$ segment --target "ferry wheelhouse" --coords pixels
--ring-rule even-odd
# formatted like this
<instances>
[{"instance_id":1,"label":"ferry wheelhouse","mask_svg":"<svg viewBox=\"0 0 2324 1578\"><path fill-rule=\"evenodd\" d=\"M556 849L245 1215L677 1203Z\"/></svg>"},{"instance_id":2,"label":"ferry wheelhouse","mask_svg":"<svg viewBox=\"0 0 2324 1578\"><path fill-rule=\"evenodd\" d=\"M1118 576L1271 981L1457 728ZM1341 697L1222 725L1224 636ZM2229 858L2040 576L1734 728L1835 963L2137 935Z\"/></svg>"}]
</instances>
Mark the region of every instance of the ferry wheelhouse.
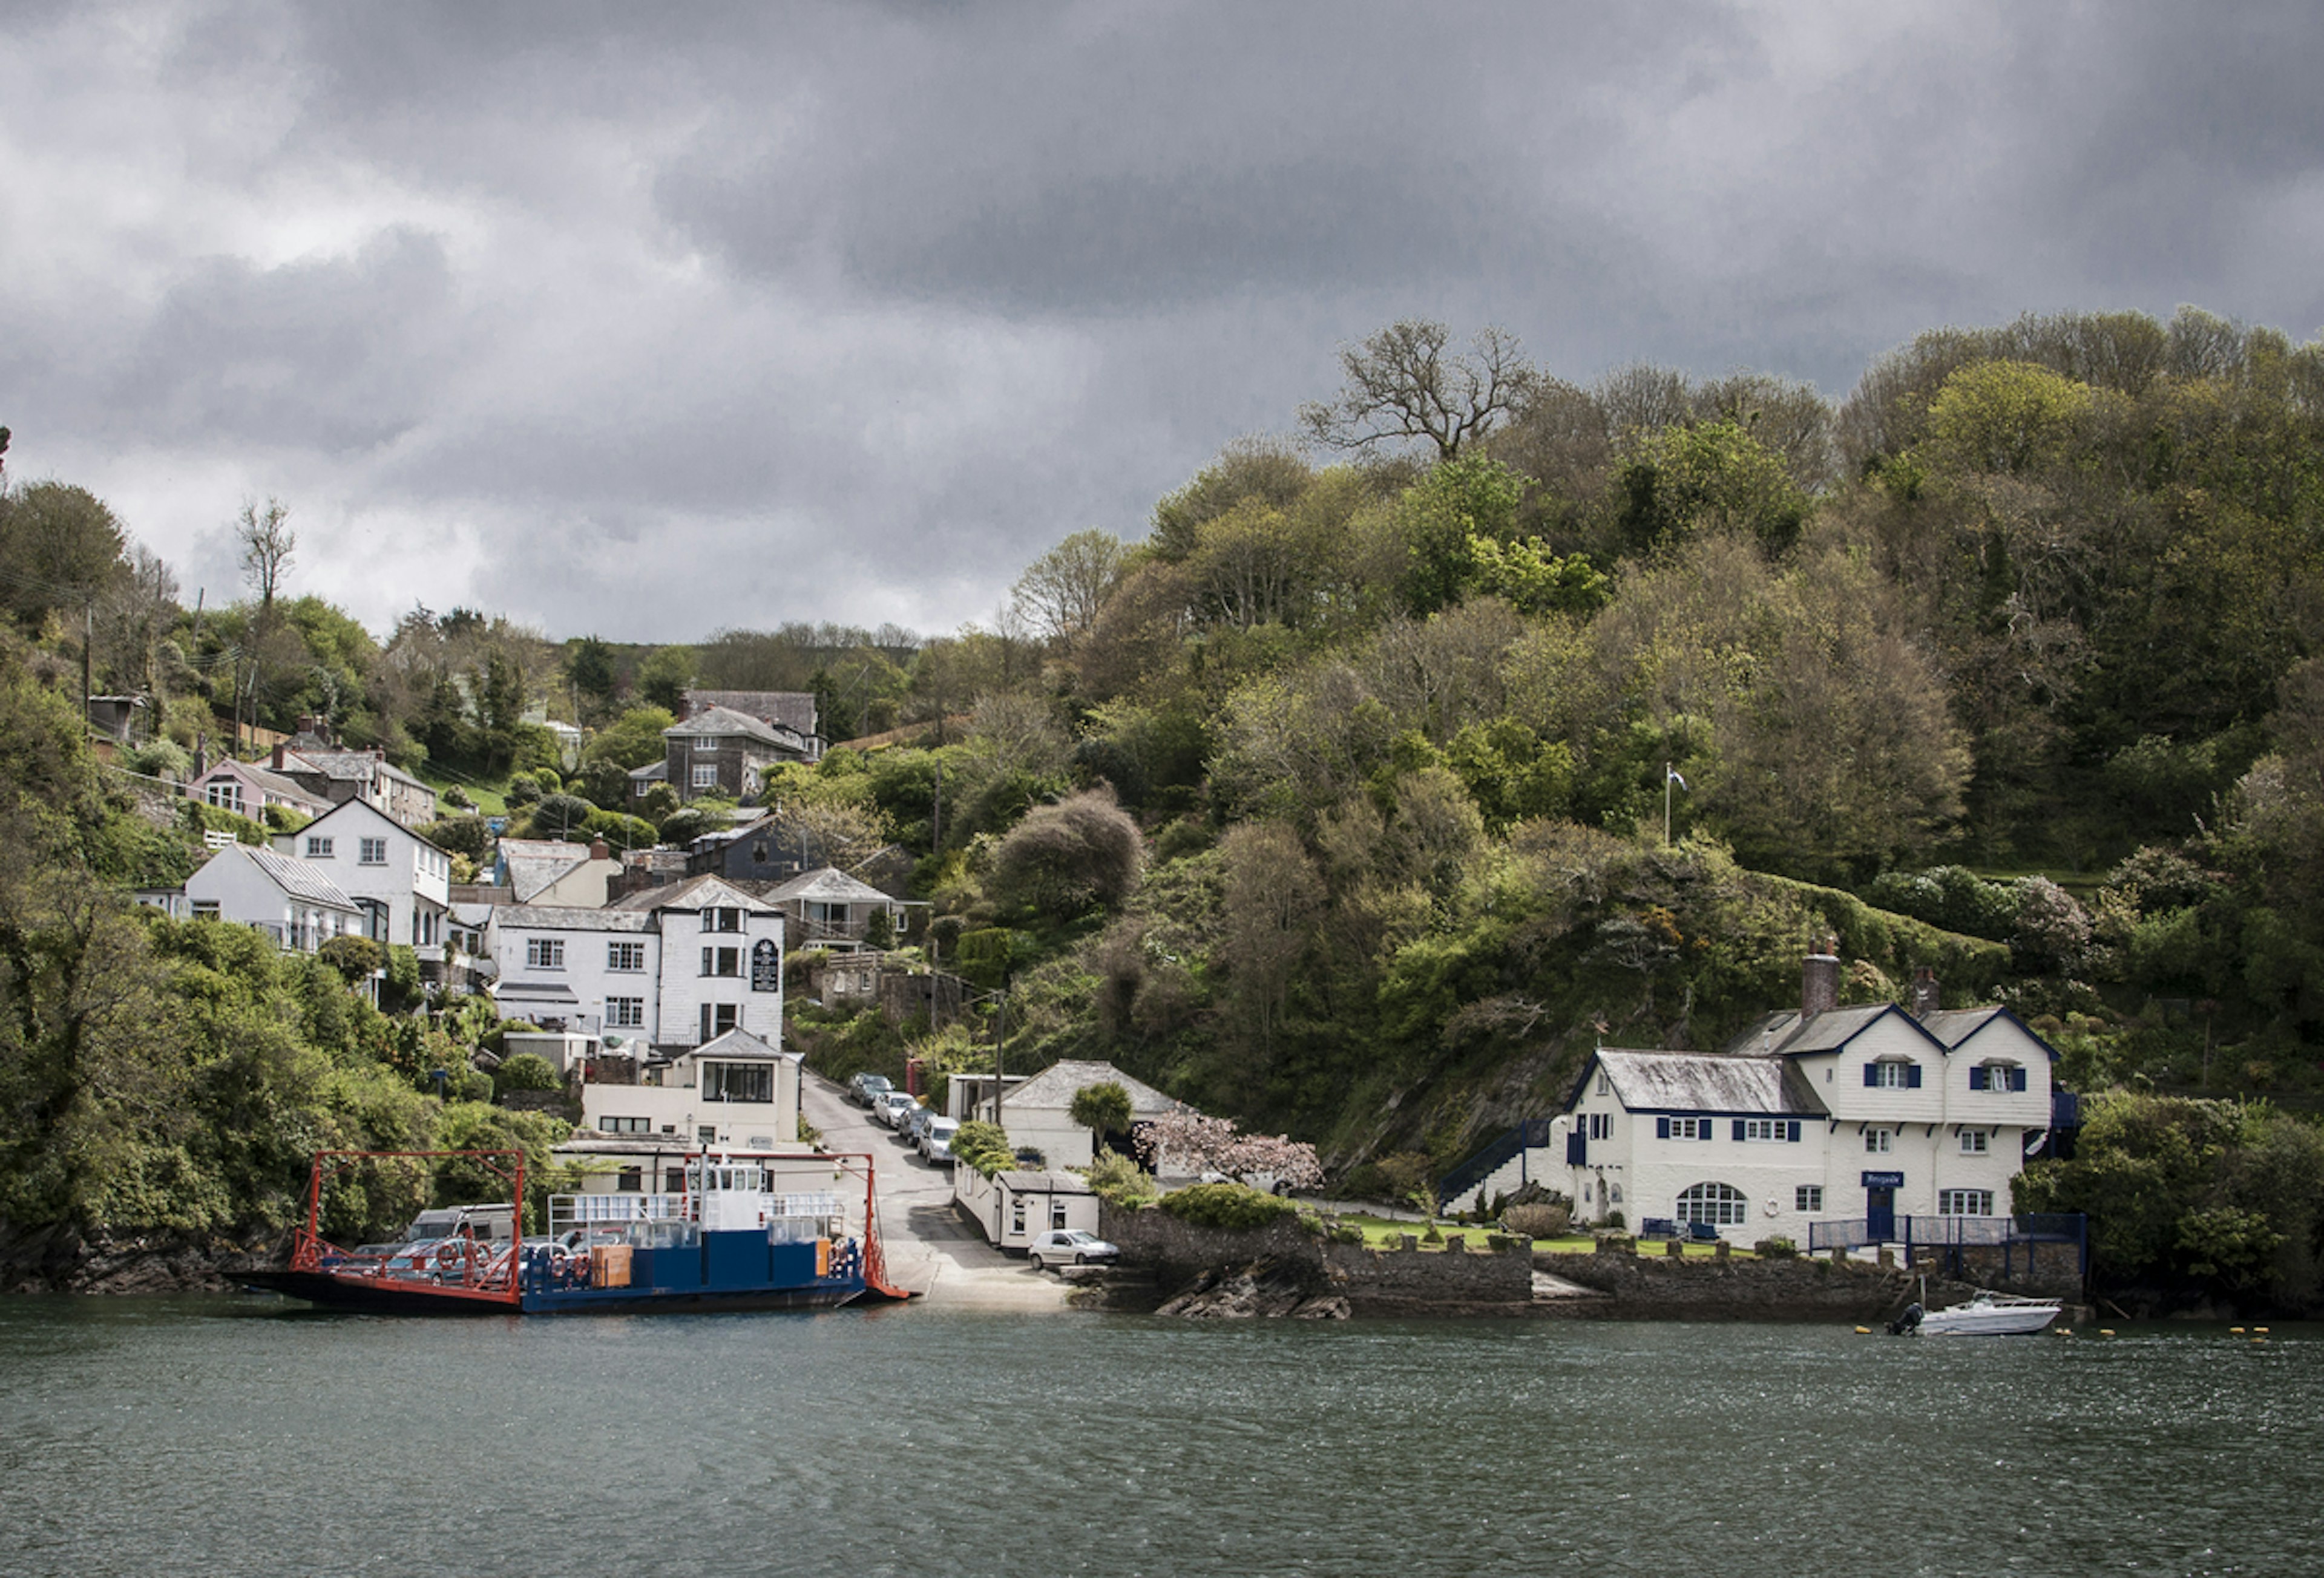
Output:
<instances>
[{"instance_id":1,"label":"ferry wheelhouse","mask_svg":"<svg viewBox=\"0 0 2324 1578\"><path fill-rule=\"evenodd\" d=\"M521 1236L512 1206L469 1207L455 1214L455 1231L434 1234L446 1213L424 1213L401 1243L340 1248L320 1233L325 1197L335 1179L384 1161L423 1164L458 1159L507 1182L512 1201L525 1200L523 1156L515 1151L318 1152L310 1177L308 1222L294 1238L287 1266L244 1275L249 1284L330 1307L393 1314L622 1313L827 1307L909 1297L887 1282L878 1239L872 1155L706 1151L687 1153L683 1166L655 1176L664 1188L551 1195L544 1235Z\"/></svg>"}]
</instances>

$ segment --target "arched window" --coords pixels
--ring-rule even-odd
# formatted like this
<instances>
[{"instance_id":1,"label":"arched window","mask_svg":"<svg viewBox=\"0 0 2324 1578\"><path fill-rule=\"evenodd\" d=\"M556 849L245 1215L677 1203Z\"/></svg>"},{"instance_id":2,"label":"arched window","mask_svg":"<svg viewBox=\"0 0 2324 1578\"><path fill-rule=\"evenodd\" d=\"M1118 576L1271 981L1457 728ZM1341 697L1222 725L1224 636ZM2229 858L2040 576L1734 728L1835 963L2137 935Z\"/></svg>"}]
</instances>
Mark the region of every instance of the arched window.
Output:
<instances>
[{"instance_id":1,"label":"arched window","mask_svg":"<svg viewBox=\"0 0 2324 1578\"><path fill-rule=\"evenodd\" d=\"M1701 1183L1685 1189L1678 1197L1675 1215L1679 1221L1722 1225L1741 1225L1748 1221L1748 1201L1741 1192L1724 1183Z\"/></svg>"}]
</instances>

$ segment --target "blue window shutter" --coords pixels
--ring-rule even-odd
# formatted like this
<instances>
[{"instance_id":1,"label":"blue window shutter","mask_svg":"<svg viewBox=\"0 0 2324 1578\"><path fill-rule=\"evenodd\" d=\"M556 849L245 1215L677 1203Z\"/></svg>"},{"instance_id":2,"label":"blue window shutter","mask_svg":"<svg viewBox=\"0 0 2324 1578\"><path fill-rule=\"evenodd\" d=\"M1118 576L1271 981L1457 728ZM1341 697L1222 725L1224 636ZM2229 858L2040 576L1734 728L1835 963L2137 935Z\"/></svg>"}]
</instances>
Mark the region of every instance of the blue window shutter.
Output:
<instances>
[{"instance_id":1,"label":"blue window shutter","mask_svg":"<svg viewBox=\"0 0 2324 1578\"><path fill-rule=\"evenodd\" d=\"M1923 1081L1923 1070L1918 1063L1907 1064L1907 1088L1921 1088Z\"/></svg>"},{"instance_id":2,"label":"blue window shutter","mask_svg":"<svg viewBox=\"0 0 2324 1578\"><path fill-rule=\"evenodd\" d=\"M1734 1119L1732 1123L1732 1138L1737 1141L1741 1141L1745 1139L1745 1121L1740 1119Z\"/></svg>"},{"instance_id":3,"label":"blue window shutter","mask_svg":"<svg viewBox=\"0 0 2324 1578\"><path fill-rule=\"evenodd\" d=\"M1866 1087L1876 1087L1878 1083L1878 1065L1875 1062L1868 1062L1864 1067L1863 1072L1864 1076L1863 1082Z\"/></svg>"},{"instance_id":4,"label":"blue window shutter","mask_svg":"<svg viewBox=\"0 0 2324 1578\"><path fill-rule=\"evenodd\" d=\"M1802 1125L1798 1121L1794 1120L1788 1123L1786 1140L1791 1142L1797 1142L1801 1140L1802 1131Z\"/></svg>"},{"instance_id":5,"label":"blue window shutter","mask_svg":"<svg viewBox=\"0 0 2324 1578\"><path fill-rule=\"evenodd\" d=\"M1714 1125L1713 1121L1708 1117L1698 1120L1698 1135L1702 1140L1708 1141L1713 1138Z\"/></svg>"},{"instance_id":6,"label":"blue window shutter","mask_svg":"<svg viewBox=\"0 0 2324 1578\"><path fill-rule=\"evenodd\" d=\"M1670 1138L1671 1131L1671 1120L1666 1116L1658 1116L1656 1120L1656 1138L1666 1140Z\"/></svg>"},{"instance_id":7,"label":"blue window shutter","mask_svg":"<svg viewBox=\"0 0 2324 1578\"><path fill-rule=\"evenodd\" d=\"M2022 1092L2027 1089L2028 1071L2023 1068L2010 1069L2010 1078L2009 1088L2013 1091Z\"/></svg>"},{"instance_id":8,"label":"blue window shutter","mask_svg":"<svg viewBox=\"0 0 2324 1578\"><path fill-rule=\"evenodd\" d=\"M1969 1070L1969 1088L1973 1090L1982 1090L1989 1088L1989 1071L1987 1067L1980 1065L1972 1067Z\"/></svg>"}]
</instances>

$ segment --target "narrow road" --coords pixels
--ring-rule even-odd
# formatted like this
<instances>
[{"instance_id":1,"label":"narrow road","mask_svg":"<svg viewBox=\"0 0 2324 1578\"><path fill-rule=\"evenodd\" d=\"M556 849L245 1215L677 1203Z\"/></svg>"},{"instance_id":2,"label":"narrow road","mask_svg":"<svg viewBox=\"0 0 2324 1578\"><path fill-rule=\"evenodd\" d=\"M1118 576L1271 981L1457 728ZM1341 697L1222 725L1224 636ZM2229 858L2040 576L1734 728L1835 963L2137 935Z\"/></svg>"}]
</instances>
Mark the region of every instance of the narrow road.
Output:
<instances>
[{"instance_id":1,"label":"narrow road","mask_svg":"<svg viewBox=\"0 0 2324 1578\"><path fill-rule=\"evenodd\" d=\"M867 1110L853 1104L842 1087L810 1070L802 1073L802 1099L806 1118L823 1133L823 1142L830 1151L868 1152L875 1158L875 1194L882 1249L890 1281L925 1296L929 1304L1042 1311L1065 1309L1068 1286L1060 1279L1033 1271L1026 1261L1001 1254L953 1209L950 1169L924 1162L891 1131L873 1122Z\"/></svg>"}]
</instances>

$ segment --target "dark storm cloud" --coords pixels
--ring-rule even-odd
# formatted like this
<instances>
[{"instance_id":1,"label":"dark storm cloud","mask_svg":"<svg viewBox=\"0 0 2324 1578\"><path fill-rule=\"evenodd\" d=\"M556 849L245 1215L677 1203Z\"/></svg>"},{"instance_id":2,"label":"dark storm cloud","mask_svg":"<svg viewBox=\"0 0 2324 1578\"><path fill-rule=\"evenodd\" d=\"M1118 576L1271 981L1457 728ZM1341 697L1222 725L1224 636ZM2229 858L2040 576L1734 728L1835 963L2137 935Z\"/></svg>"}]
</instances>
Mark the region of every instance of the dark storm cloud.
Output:
<instances>
[{"instance_id":1,"label":"dark storm cloud","mask_svg":"<svg viewBox=\"0 0 2324 1578\"><path fill-rule=\"evenodd\" d=\"M1707 374L1749 365L1846 390L1870 357L1926 327L2079 306L2169 312L2181 300L2308 335L2324 320L2316 21L2300 7L1111 6L160 5L14 11L1 63L0 383L23 475L46 466L135 504L142 534L186 554L244 494L280 491L331 530L305 572L375 625L411 601L488 603L562 631L670 638L791 618L944 626L990 616L1020 566L1071 529L1140 530L1149 507L1239 433L1286 427L1299 401L1330 392L1338 347L1400 316L1504 326L1570 379L1644 357Z\"/></svg>"}]
</instances>

